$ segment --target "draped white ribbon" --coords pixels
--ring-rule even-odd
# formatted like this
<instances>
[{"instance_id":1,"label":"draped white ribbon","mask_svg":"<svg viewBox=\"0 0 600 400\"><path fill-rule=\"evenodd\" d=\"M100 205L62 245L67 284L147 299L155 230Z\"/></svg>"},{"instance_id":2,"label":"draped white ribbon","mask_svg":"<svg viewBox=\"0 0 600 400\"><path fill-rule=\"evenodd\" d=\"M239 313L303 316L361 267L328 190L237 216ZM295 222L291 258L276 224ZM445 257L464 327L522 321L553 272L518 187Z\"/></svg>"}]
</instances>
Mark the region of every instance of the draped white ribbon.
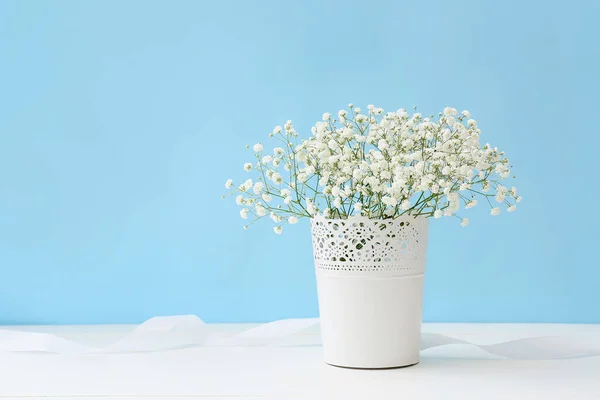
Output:
<instances>
[{"instance_id":1,"label":"draped white ribbon","mask_svg":"<svg viewBox=\"0 0 600 400\"><path fill-rule=\"evenodd\" d=\"M318 318L306 319L286 319L264 324L233 335L218 333L196 316L192 315L155 317L146 321L111 344L104 346L90 346L54 334L0 329L0 352L39 352L64 354L111 353L152 352L191 347L206 346L286 346L285 340L296 336L301 332L320 323ZM482 345L436 333L423 333L421 339L421 350L450 345L469 345L483 350L492 355L513 359L544 360L600 356L600 347L585 345L575 340L557 336L523 338L494 344ZM320 345L320 338L314 334L305 345Z\"/></svg>"}]
</instances>

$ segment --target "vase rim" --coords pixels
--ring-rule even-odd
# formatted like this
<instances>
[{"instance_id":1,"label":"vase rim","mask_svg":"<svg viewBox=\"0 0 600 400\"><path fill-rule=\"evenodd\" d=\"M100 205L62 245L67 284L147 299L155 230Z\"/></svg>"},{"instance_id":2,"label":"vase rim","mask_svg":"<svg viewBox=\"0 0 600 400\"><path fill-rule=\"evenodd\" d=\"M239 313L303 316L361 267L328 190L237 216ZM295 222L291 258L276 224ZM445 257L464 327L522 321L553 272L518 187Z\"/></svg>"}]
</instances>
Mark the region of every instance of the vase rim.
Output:
<instances>
[{"instance_id":1,"label":"vase rim","mask_svg":"<svg viewBox=\"0 0 600 400\"><path fill-rule=\"evenodd\" d=\"M388 222L393 221L421 220L428 220L428 217L422 216L403 215L393 218L386 219L376 218L370 218L365 216L353 215L349 216L346 218L326 218L323 216L318 215L310 218L311 220L320 221L355 221L353 222L362 221L367 221L371 222L376 221Z\"/></svg>"}]
</instances>

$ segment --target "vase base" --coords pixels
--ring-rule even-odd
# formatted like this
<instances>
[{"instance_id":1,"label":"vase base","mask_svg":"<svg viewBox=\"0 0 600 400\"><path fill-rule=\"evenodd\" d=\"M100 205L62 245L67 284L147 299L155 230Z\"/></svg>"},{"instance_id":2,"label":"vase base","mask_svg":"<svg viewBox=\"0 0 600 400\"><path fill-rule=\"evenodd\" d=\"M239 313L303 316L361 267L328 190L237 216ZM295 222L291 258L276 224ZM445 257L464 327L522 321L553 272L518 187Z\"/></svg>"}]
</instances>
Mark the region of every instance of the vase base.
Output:
<instances>
[{"instance_id":1,"label":"vase base","mask_svg":"<svg viewBox=\"0 0 600 400\"><path fill-rule=\"evenodd\" d=\"M418 364L419 362L418 360L417 362L410 364L402 365L398 366L382 367L357 367L338 365L332 363L326 362L324 362L328 365L339 368L351 369L360 370L383 370L398 369L410 367Z\"/></svg>"}]
</instances>

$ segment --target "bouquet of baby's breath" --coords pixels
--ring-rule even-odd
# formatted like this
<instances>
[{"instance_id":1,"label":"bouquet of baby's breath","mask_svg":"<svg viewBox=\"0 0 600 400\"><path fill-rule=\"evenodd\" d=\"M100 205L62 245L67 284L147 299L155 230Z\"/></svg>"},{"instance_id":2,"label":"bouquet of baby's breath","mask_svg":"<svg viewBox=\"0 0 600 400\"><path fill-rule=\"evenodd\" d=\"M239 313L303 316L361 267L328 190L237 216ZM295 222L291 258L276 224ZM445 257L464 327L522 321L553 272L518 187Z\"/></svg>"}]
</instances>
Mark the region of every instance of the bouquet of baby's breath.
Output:
<instances>
[{"instance_id":1,"label":"bouquet of baby's breath","mask_svg":"<svg viewBox=\"0 0 600 400\"><path fill-rule=\"evenodd\" d=\"M462 206L467 209L477 206L479 197L486 200L493 216L500 213L500 205L504 204L508 212L514 211L521 199L514 186L509 189L499 182L510 176L510 164L504 153L488 144L480 145L480 130L468 111L459 112L449 106L436 116L425 117L416 112L410 114L404 109L384 114L383 109L368 105L366 114L350 103L349 110L340 110L336 118L327 113L312 129L312 137L300 141L291 121L287 121L283 127L277 126L269 136L278 144L268 154L263 144L257 143L253 147L255 161L244 164L244 170L255 175L236 186L230 178L225 185L236 198L236 203L242 207L240 214L243 219L252 218L252 222L268 215L275 223L274 232L282 233L282 223L296 224L299 217L347 218L353 215L360 215L374 219L388 219L404 215L433 217L458 216L462 226L468 225L468 219L456 215Z\"/></svg>"}]
</instances>

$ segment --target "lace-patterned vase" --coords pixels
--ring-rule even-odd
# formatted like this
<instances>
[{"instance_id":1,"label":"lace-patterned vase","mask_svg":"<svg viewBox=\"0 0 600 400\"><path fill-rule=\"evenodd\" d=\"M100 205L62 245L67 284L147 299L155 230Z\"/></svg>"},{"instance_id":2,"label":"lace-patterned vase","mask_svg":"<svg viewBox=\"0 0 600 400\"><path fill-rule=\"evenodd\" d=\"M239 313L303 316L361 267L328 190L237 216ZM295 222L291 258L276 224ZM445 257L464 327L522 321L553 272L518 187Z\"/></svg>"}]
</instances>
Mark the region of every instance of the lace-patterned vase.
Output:
<instances>
[{"instance_id":1,"label":"lace-patterned vase","mask_svg":"<svg viewBox=\"0 0 600 400\"><path fill-rule=\"evenodd\" d=\"M363 217L354 217L344 220L316 217L311 220L311 225L317 284L322 338L325 362L331 365L358 368L391 368L418 364L421 328L422 297L428 233L428 219L421 217L401 217L391 220L373 220Z\"/></svg>"}]
</instances>

